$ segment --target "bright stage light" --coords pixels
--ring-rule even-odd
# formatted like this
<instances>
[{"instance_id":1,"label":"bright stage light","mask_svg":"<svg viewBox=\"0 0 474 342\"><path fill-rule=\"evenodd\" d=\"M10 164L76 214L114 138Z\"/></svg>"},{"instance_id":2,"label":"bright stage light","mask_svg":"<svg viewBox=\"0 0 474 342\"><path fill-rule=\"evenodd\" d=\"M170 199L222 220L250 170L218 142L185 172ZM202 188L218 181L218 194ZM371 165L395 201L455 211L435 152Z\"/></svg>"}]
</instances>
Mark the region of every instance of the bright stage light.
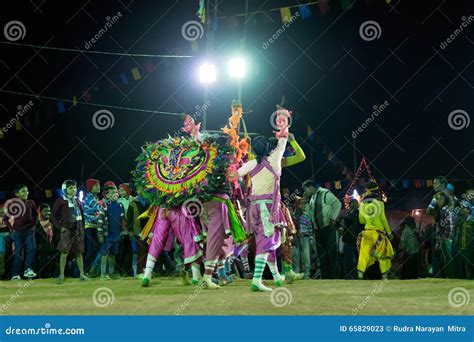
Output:
<instances>
[{"instance_id":1,"label":"bright stage light","mask_svg":"<svg viewBox=\"0 0 474 342\"><path fill-rule=\"evenodd\" d=\"M230 60L228 64L228 70L231 77L239 79L244 78L247 72L247 64L244 58L240 57L235 57Z\"/></svg>"},{"instance_id":2,"label":"bright stage light","mask_svg":"<svg viewBox=\"0 0 474 342\"><path fill-rule=\"evenodd\" d=\"M212 83L216 81L217 75L216 67L212 64L208 63L204 63L206 64L201 65L199 69L199 74L200 82L206 84Z\"/></svg>"}]
</instances>

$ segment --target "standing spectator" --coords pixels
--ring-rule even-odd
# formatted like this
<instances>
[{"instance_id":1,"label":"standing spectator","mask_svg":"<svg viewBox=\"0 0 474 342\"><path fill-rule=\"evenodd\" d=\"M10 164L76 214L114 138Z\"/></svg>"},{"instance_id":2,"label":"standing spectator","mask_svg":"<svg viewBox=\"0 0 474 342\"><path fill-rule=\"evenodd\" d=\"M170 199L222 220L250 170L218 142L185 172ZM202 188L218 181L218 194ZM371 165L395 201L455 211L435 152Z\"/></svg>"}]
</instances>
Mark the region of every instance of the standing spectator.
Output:
<instances>
[{"instance_id":1,"label":"standing spectator","mask_svg":"<svg viewBox=\"0 0 474 342\"><path fill-rule=\"evenodd\" d=\"M440 259L440 269L433 268L433 277L440 277L455 278L455 274L456 272L453 260L452 247L452 241L454 237L454 225L455 221L454 206L454 200L447 190L447 181L445 177L440 176L434 179L434 189L436 192L427 210L428 214L434 217L436 233L435 256ZM433 262L434 266L438 264Z\"/></svg>"},{"instance_id":2,"label":"standing spectator","mask_svg":"<svg viewBox=\"0 0 474 342\"><path fill-rule=\"evenodd\" d=\"M36 227L37 259L38 270L39 278L53 278L57 270L57 245L60 232L55 228L50 220L51 214L51 208L48 204L44 203L39 206L39 212L38 221Z\"/></svg>"},{"instance_id":3,"label":"standing spectator","mask_svg":"<svg viewBox=\"0 0 474 342\"><path fill-rule=\"evenodd\" d=\"M6 243L6 241L10 234L10 230L7 226L4 221L5 216L5 209L2 204L2 206L0 206L0 279L4 279L6 273L5 268Z\"/></svg>"},{"instance_id":4,"label":"standing spectator","mask_svg":"<svg viewBox=\"0 0 474 342\"><path fill-rule=\"evenodd\" d=\"M327 189L318 186L316 189L312 180L308 180L303 183L304 192L311 197L309 202L311 210L313 222L315 226L315 236L321 268L322 278L333 279L338 278L340 271L340 264L338 261L339 256L338 252L337 235L335 224L341 209L341 203L333 193Z\"/></svg>"},{"instance_id":5,"label":"standing spectator","mask_svg":"<svg viewBox=\"0 0 474 342\"><path fill-rule=\"evenodd\" d=\"M301 270L304 274L304 279L310 279L311 263L312 259L316 253L316 243L314 240L314 231L312 219L312 211L309 202L309 198L304 197L302 204L302 211L301 215L299 219L299 234L300 250Z\"/></svg>"},{"instance_id":6,"label":"standing spectator","mask_svg":"<svg viewBox=\"0 0 474 342\"><path fill-rule=\"evenodd\" d=\"M84 268L87 273L98 252L100 246L98 238L98 227L102 224L101 219L99 201L98 195L100 192L100 184L99 180L93 179L87 179L86 183L87 193L84 200L84 211L85 233L85 247Z\"/></svg>"},{"instance_id":7,"label":"standing spectator","mask_svg":"<svg viewBox=\"0 0 474 342\"><path fill-rule=\"evenodd\" d=\"M105 194L105 199L101 202L104 219L103 217L104 224L103 228L99 230L99 241L101 245L99 252L91 267L91 274L97 275L99 266L101 280L117 279L121 277L115 273L115 257L119 254L120 233L125 230L124 208L118 201L118 192L116 186L106 186L104 190Z\"/></svg>"},{"instance_id":8,"label":"standing spectator","mask_svg":"<svg viewBox=\"0 0 474 342\"><path fill-rule=\"evenodd\" d=\"M357 259L357 240L359 235L363 230L363 225L359 221L359 204L357 200L353 199L349 205L349 210L342 221L342 226L343 230L342 234L343 248L343 257L344 279L356 279Z\"/></svg>"},{"instance_id":9,"label":"standing spectator","mask_svg":"<svg viewBox=\"0 0 474 342\"><path fill-rule=\"evenodd\" d=\"M121 235L119 253L115 261L118 269L119 269L121 274L127 276L132 272L135 276L137 272L134 272L133 265L137 266L136 265L137 257L137 246L132 237L127 230L122 230ZM123 183L118 186L118 192L119 196L118 201L122 206L124 210L124 219L126 222L127 228L129 224L127 215L130 207L130 203L132 202L134 198L131 194L131 190L129 184Z\"/></svg>"},{"instance_id":10,"label":"standing spectator","mask_svg":"<svg viewBox=\"0 0 474 342\"><path fill-rule=\"evenodd\" d=\"M128 234L131 241L133 257L132 260L132 268L133 276L136 276L139 271L141 272L144 268L148 249L145 242L140 239L140 234L147 221L147 218L143 219L138 218L147 210L147 202L142 196L142 188L137 188L137 195L131 203L130 201L129 209L126 217Z\"/></svg>"},{"instance_id":11,"label":"standing spectator","mask_svg":"<svg viewBox=\"0 0 474 342\"><path fill-rule=\"evenodd\" d=\"M11 199L5 203L5 215L4 222L9 229L13 230L13 237L15 248L13 259L12 280L21 280L20 275L20 269L23 249L25 249L25 266L24 277L29 278L33 278L37 276L33 270L33 266L36 252L35 229L35 225L37 214L37 209L36 205L32 200L28 200L29 191L26 185L21 184L14 187L14 192L15 198Z\"/></svg>"},{"instance_id":12,"label":"standing spectator","mask_svg":"<svg viewBox=\"0 0 474 342\"><path fill-rule=\"evenodd\" d=\"M459 270L461 278L474 279L474 264L473 266L474 258L474 218L471 214L472 206L470 202L465 200L461 202L460 216L457 219L455 226L455 237L454 244L457 248L458 252L456 259L459 260Z\"/></svg>"},{"instance_id":13,"label":"standing spectator","mask_svg":"<svg viewBox=\"0 0 474 342\"><path fill-rule=\"evenodd\" d=\"M128 211L129 205L134 199L134 198L131 194L131 190L129 185L125 183L123 183L119 185L118 191L119 197L118 202L121 203L124 209L125 215L127 215Z\"/></svg>"},{"instance_id":14,"label":"standing spectator","mask_svg":"<svg viewBox=\"0 0 474 342\"><path fill-rule=\"evenodd\" d=\"M400 246L403 253L403 262L401 272L401 279L418 279L420 255L419 251L420 249L417 236L416 229L416 224L415 219L411 216L407 216L401 224L402 234L401 232Z\"/></svg>"},{"instance_id":15,"label":"standing spectator","mask_svg":"<svg viewBox=\"0 0 474 342\"><path fill-rule=\"evenodd\" d=\"M56 229L60 229L61 233L57 249L61 252L59 268L59 276L57 279L57 284L63 284L65 279L64 273L68 256L70 254L76 255L76 260L80 275L80 279L82 282L90 279L84 275L83 259L82 254L84 251L84 218L83 208L79 200L76 196L77 192L77 183L73 180L66 180L62 185L63 196L58 198L54 204L52 212L51 221Z\"/></svg>"}]
</instances>

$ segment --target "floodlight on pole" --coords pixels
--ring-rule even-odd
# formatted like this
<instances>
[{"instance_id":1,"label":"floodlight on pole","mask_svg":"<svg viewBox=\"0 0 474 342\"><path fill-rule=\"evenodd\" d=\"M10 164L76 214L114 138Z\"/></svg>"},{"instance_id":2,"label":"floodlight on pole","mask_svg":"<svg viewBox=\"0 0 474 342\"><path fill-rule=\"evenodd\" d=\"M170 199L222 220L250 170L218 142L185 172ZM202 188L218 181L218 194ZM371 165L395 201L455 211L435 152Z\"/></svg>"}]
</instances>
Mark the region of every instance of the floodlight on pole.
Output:
<instances>
[{"instance_id":1,"label":"floodlight on pole","mask_svg":"<svg viewBox=\"0 0 474 342\"><path fill-rule=\"evenodd\" d=\"M245 59L241 57L235 57L231 59L230 59L228 63L228 71L229 73L232 78L240 79L244 78L247 72L247 63Z\"/></svg>"},{"instance_id":2,"label":"floodlight on pole","mask_svg":"<svg viewBox=\"0 0 474 342\"><path fill-rule=\"evenodd\" d=\"M204 63L206 64L202 64L199 68L199 78L201 83L207 84L215 82L217 78L217 71L215 65L208 63Z\"/></svg>"}]
</instances>

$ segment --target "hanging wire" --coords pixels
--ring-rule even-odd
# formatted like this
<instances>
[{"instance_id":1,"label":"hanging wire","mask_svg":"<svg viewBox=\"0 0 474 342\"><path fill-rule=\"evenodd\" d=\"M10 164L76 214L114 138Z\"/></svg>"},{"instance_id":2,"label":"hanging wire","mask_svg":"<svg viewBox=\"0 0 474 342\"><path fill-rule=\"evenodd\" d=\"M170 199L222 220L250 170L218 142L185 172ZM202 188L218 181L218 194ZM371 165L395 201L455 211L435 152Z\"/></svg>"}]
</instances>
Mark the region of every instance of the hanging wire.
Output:
<instances>
[{"instance_id":1,"label":"hanging wire","mask_svg":"<svg viewBox=\"0 0 474 342\"><path fill-rule=\"evenodd\" d=\"M18 92L0 89L0 92L31 97L39 98L57 101L67 102L75 104L79 104L92 106L106 108L124 110L140 112L156 114L170 115L175 116L182 116L182 113L168 112L152 110L143 109L117 106L88 102L73 100L58 98L54 97L42 96L37 95Z\"/></svg>"},{"instance_id":2,"label":"hanging wire","mask_svg":"<svg viewBox=\"0 0 474 342\"><path fill-rule=\"evenodd\" d=\"M141 57L154 58L191 58L195 56L187 55L166 55L146 54L124 53L116 52L112 52L91 50L87 50L64 48L56 47L40 46L28 44L10 42L0 41L0 44L12 45L14 46L34 48L42 50L53 50L71 52L85 53L94 54L113 55L120 56Z\"/></svg>"}]
</instances>

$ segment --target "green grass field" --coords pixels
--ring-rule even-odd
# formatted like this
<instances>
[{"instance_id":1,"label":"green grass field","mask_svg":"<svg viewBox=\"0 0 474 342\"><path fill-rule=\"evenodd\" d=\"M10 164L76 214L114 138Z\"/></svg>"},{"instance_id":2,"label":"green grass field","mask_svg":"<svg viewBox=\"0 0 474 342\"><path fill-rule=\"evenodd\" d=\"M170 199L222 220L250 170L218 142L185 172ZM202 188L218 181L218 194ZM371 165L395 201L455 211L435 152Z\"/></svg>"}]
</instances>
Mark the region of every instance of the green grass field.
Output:
<instances>
[{"instance_id":1,"label":"green grass field","mask_svg":"<svg viewBox=\"0 0 474 342\"><path fill-rule=\"evenodd\" d=\"M375 281L306 280L286 285L284 290L274 291L273 296L269 293L254 293L249 290L250 281L238 280L232 284L217 290L208 290L193 286L183 286L179 278L165 278L155 279L150 288L141 288L139 279L125 278L120 280L104 281L95 280L86 283L70 278L62 285L56 285L54 280L39 280L15 282L0 282L0 315L174 315L178 313L182 315L348 315L356 314L363 315L474 315L474 282L463 280L432 279ZM453 296L454 304L464 301L465 305L461 307L455 307L450 304L448 295L452 289L458 287L466 289ZM281 307L272 304L272 299L277 305L288 304ZM97 295L94 303L94 291ZM270 282L265 282L274 288Z\"/></svg>"}]
</instances>

